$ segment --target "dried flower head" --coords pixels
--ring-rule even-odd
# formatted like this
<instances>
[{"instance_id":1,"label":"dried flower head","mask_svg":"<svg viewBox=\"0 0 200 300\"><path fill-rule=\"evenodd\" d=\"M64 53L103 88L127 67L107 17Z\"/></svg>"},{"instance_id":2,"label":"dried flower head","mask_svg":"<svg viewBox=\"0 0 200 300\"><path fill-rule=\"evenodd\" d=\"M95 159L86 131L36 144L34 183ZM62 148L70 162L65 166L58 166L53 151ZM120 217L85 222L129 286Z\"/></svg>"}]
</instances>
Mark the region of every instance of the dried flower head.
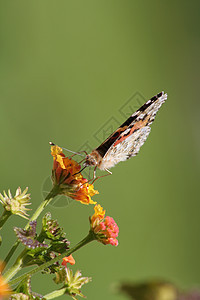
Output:
<instances>
[{"instance_id":1,"label":"dried flower head","mask_svg":"<svg viewBox=\"0 0 200 300\"><path fill-rule=\"evenodd\" d=\"M69 249L70 242L65 238L66 234L60 226L59 227L58 221L51 218L51 214L49 213L48 213L43 217L42 224L42 229L40 235L39 234L40 239L45 239L50 241L51 246L51 250L57 253L62 253Z\"/></svg>"},{"instance_id":2,"label":"dried flower head","mask_svg":"<svg viewBox=\"0 0 200 300\"><path fill-rule=\"evenodd\" d=\"M92 279L89 277L83 277L80 271L78 269L75 274L74 276L73 273L71 269L66 268L66 274L65 285L64 285L66 288L66 294L70 295L74 300L78 298L75 298L76 295L80 296L85 298L85 297L81 292L81 290L80 290L83 285L90 282Z\"/></svg>"},{"instance_id":3,"label":"dried flower head","mask_svg":"<svg viewBox=\"0 0 200 300\"><path fill-rule=\"evenodd\" d=\"M118 237L119 229L113 218L108 216L104 217L105 215L105 210L99 205L95 205L94 209L95 211L94 215L90 218L91 229L93 232L95 236L98 241L104 244L109 244L117 246L118 242L117 237Z\"/></svg>"},{"instance_id":4,"label":"dried flower head","mask_svg":"<svg viewBox=\"0 0 200 300\"><path fill-rule=\"evenodd\" d=\"M31 221L28 229L26 230L22 228L14 227L14 230L20 242L26 247L30 249L39 249L48 248L48 245L42 242L40 242L37 240L37 236L36 229L37 221L35 220L33 221Z\"/></svg>"},{"instance_id":5,"label":"dried flower head","mask_svg":"<svg viewBox=\"0 0 200 300\"><path fill-rule=\"evenodd\" d=\"M32 204L29 202L30 198L30 194L27 194L28 188L28 187L22 192L20 187L19 186L14 197L12 195L10 190L8 190L8 194L7 195L5 191L3 192L4 196L0 193L0 201L3 205L5 209L5 210L9 211L13 214L15 214L27 219L28 219L26 211L31 210L25 207Z\"/></svg>"},{"instance_id":6,"label":"dried flower head","mask_svg":"<svg viewBox=\"0 0 200 300\"><path fill-rule=\"evenodd\" d=\"M90 198L99 192L94 189L94 185L87 183L87 179L83 178L82 174L78 172L80 172L81 166L77 162L70 158L66 157L63 153L61 148L55 145L51 146L51 153L54 159L53 165L52 176L53 185L58 187L58 194L63 194L84 204L97 204Z\"/></svg>"},{"instance_id":7,"label":"dried flower head","mask_svg":"<svg viewBox=\"0 0 200 300\"><path fill-rule=\"evenodd\" d=\"M81 297L86 298L81 292L81 290L80 290L83 285L91 281L91 278L89 277L83 277L80 271L78 269L74 275L73 274L72 270L71 270L65 267L62 268L56 272L56 277L54 278L54 282L57 284L63 284L63 287L58 290L61 292L63 293L61 294L66 294L70 296L75 300L77 300L76 295L77 297L77 295Z\"/></svg>"}]
</instances>

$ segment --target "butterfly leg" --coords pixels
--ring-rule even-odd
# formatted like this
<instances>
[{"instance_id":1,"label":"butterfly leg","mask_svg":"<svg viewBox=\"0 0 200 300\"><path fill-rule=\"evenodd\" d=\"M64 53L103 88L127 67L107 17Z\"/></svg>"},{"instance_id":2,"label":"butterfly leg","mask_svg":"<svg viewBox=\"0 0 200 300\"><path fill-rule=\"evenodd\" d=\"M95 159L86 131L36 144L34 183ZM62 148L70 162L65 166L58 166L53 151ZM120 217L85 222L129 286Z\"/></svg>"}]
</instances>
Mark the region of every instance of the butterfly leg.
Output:
<instances>
[{"instance_id":1,"label":"butterfly leg","mask_svg":"<svg viewBox=\"0 0 200 300\"><path fill-rule=\"evenodd\" d=\"M95 166L93 174L93 178L90 180L96 179L96 172L97 166Z\"/></svg>"},{"instance_id":2,"label":"butterfly leg","mask_svg":"<svg viewBox=\"0 0 200 300\"><path fill-rule=\"evenodd\" d=\"M96 176L96 172L97 166L95 166L93 174L93 177L90 179L86 181L88 182L83 183L83 185L92 181L95 180ZM80 171L72 175L75 175L83 171L87 166L84 166Z\"/></svg>"},{"instance_id":3,"label":"butterfly leg","mask_svg":"<svg viewBox=\"0 0 200 300\"><path fill-rule=\"evenodd\" d=\"M94 169L93 173L93 177L87 181L87 183L92 182L90 181L96 180L96 172L97 166L95 166ZM81 171L82 171L82 170L81 169ZM90 176L89 175L89 177L90 177Z\"/></svg>"},{"instance_id":4,"label":"butterfly leg","mask_svg":"<svg viewBox=\"0 0 200 300\"><path fill-rule=\"evenodd\" d=\"M105 169L109 174L106 175L112 175L112 172L110 170L106 169Z\"/></svg>"},{"instance_id":5,"label":"butterfly leg","mask_svg":"<svg viewBox=\"0 0 200 300\"><path fill-rule=\"evenodd\" d=\"M95 178L93 175L93 179L90 179L94 181L92 181L92 185L97 179L110 175L112 175L112 172L110 170L106 169L104 170L108 172L109 173L101 176L96 177L96 172L95 174L96 170L97 167L96 166L94 170Z\"/></svg>"},{"instance_id":6,"label":"butterfly leg","mask_svg":"<svg viewBox=\"0 0 200 300\"><path fill-rule=\"evenodd\" d=\"M104 170L108 172L109 173L101 176L96 177L96 172L97 166L95 166L93 174L93 178L92 178L86 182L82 184L85 184L91 182L92 185L97 179L110 175L112 175L112 172L110 170L106 169Z\"/></svg>"}]
</instances>

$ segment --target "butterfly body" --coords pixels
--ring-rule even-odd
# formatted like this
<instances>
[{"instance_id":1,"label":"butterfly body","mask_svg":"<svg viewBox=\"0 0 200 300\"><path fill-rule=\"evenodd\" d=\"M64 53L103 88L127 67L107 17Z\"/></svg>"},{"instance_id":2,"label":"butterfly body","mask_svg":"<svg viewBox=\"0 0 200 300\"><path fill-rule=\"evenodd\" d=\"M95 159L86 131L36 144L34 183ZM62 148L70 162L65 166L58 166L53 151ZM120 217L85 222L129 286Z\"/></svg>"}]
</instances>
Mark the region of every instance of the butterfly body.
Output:
<instances>
[{"instance_id":1,"label":"butterfly body","mask_svg":"<svg viewBox=\"0 0 200 300\"><path fill-rule=\"evenodd\" d=\"M112 134L97 148L87 155L85 161L84 166L93 166L97 167L101 170L107 170L114 166L121 161L124 161L137 154L149 135L151 129L150 126L153 121L154 121L156 113L167 98L167 94L161 92L149 100L140 108L133 114Z\"/></svg>"}]
</instances>

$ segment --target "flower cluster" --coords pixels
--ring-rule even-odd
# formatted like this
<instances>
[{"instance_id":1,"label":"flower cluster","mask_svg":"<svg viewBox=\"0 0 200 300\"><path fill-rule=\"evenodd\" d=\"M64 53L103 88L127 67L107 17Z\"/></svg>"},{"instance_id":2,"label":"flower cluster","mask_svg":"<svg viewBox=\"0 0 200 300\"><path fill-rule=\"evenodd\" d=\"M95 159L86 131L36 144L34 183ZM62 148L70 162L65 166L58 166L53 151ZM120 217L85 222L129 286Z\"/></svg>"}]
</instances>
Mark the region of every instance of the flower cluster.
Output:
<instances>
[{"instance_id":1,"label":"flower cluster","mask_svg":"<svg viewBox=\"0 0 200 300\"><path fill-rule=\"evenodd\" d=\"M117 239L119 231L118 227L113 218L105 215L105 210L90 198L98 193L90 183L81 173L81 165L70 157L66 157L63 153L61 148L51 143L51 153L53 157L53 164L52 175L53 187L46 197L41 203L25 227L13 227L17 237L17 241L13 246L6 257L4 266L0 261L0 300L9 296L9 300L22 299L52 299L65 294L69 295L73 300L77 300L76 296L85 297L81 291L83 285L91 281L91 278L82 276L80 270L73 271L68 268L68 264L75 265L75 260L71 254L95 239L105 245L108 244L118 246L118 241ZM84 204L96 204L94 207L94 214L90 218L90 229L88 235L73 247L71 248L65 233L59 225L57 220L51 218L51 213L46 213L42 220L42 226L39 233L37 231L37 219L41 213L54 198L56 196L62 194ZM27 194L28 188L23 191L19 187L13 197L10 190L6 193L0 194L0 202L4 208L2 215L0 217L0 231L10 216L17 215L28 219L27 206L31 204L29 201L31 194ZM41 295L32 291L31 284L31 279L32 275L40 271L44 274L55 274L54 282L57 284L62 284L62 286L46 295ZM13 266L1 275L20 242L24 246L24 250L20 253ZM15 279L11 280L15 274L25 267L29 267L37 264L37 267ZM62 264L58 263L62 258Z\"/></svg>"},{"instance_id":2,"label":"flower cluster","mask_svg":"<svg viewBox=\"0 0 200 300\"><path fill-rule=\"evenodd\" d=\"M94 215L90 218L91 229L95 235L96 239L100 242L106 245L106 244L110 244L116 246L118 245L118 241L117 239L119 231L119 229L113 218L108 216L105 217L105 210L98 204L99 205L95 205L94 209L95 211Z\"/></svg>"},{"instance_id":3,"label":"flower cluster","mask_svg":"<svg viewBox=\"0 0 200 300\"><path fill-rule=\"evenodd\" d=\"M58 194L63 194L84 204L97 204L90 198L99 192L94 189L94 185L87 183L87 179L83 178L82 174L78 172L80 172L81 166L77 162L70 158L66 157L63 153L61 148L55 145L51 146L51 153L54 159L52 174L53 185L58 187Z\"/></svg>"},{"instance_id":4,"label":"flower cluster","mask_svg":"<svg viewBox=\"0 0 200 300\"><path fill-rule=\"evenodd\" d=\"M90 198L99 192L94 189L93 185L88 183L87 179L83 178L82 174L80 172L81 166L75 161L70 158L66 157L63 153L61 148L53 144L51 148L51 153L54 159L52 175L53 185L59 187L58 194L63 194L72 198L85 204L97 204ZM119 229L113 218L106 216L105 218L105 210L99 205L95 205L94 209L95 211L94 215L90 218L91 228L94 234L96 239L104 244L109 244L117 246L118 242L117 238L119 231Z\"/></svg>"}]
</instances>

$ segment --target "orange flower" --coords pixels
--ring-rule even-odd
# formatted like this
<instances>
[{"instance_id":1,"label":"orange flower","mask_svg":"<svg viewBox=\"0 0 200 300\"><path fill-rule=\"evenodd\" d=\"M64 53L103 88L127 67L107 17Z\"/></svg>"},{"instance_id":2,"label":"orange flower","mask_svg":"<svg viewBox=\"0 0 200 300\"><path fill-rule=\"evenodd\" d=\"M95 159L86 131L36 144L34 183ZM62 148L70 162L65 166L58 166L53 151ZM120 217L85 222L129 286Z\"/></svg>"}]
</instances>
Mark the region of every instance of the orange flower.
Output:
<instances>
[{"instance_id":1,"label":"orange flower","mask_svg":"<svg viewBox=\"0 0 200 300\"><path fill-rule=\"evenodd\" d=\"M90 218L91 229L93 232L95 236L98 241L104 244L109 244L117 246L118 242L117 237L118 237L119 229L116 223L112 217L106 216L104 219L105 214L105 210L99 205L95 205L94 209L95 211L94 215Z\"/></svg>"},{"instance_id":2,"label":"orange flower","mask_svg":"<svg viewBox=\"0 0 200 300\"><path fill-rule=\"evenodd\" d=\"M54 159L53 165L52 176L53 184L58 187L58 194L63 194L72 198L84 204L97 204L90 198L99 192L94 190L94 186L88 183L86 179L81 175L83 174L79 173L81 166L77 162L70 158L66 157L63 153L61 148L55 145L51 146L51 153Z\"/></svg>"},{"instance_id":3,"label":"orange flower","mask_svg":"<svg viewBox=\"0 0 200 300\"><path fill-rule=\"evenodd\" d=\"M62 265L65 266L68 264L66 263L71 263L69 264L74 265L75 263L75 261L72 255L70 255L63 258L63 260Z\"/></svg>"},{"instance_id":4,"label":"orange flower","mask_svg":"<svg viewBox=\"0 0 200 300\"><path fill-rule=\"evenodd\" d=\"M2 299L10 294L11 292L9 285L7 283L1 275L1 272L3 268L3 264L4 263L0 262L0 299Z\"/></svg>"},{"instance_id":5,"label":"orange flower","mask_svg":"<svg viewBox=\"0 0 200 300\"><path fill-rule=\"evenodd\" d=\"M99 220L100 222L103 218L104 219L105 214L105 210L102 210L104 209L100 206L102 205L97 204L99 205L95 205L94 209L95 211L94 215L91 218L91 222L93 227L95 227L98 223L99 225Z\"/></svg>"}]
</instances>

